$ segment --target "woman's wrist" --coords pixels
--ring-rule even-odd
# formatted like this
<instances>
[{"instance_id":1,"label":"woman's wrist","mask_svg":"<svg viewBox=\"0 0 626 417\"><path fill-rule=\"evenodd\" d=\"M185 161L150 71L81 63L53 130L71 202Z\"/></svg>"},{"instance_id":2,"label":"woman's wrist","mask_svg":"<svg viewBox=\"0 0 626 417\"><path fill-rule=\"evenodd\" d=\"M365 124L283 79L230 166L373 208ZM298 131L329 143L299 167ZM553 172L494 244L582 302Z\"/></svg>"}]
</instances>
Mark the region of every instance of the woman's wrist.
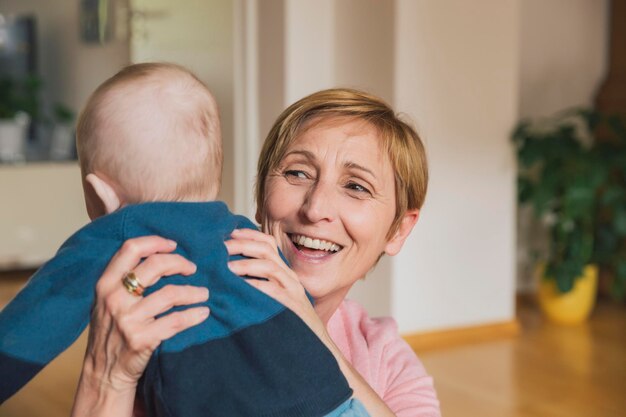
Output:
<instances>
[{"instance_id":1,"label":"woman's wrist","mask_svg":"<svg viewBox=\"0 0 626 417\"><path fill-rule=\"evenodd\" d=\"M109 381L100 374L94 371L87 361L86 362L80 377L78 386L72 411L72 417L87 416L132 416L136 390L136 386L125 384L116 384Z\"/></svg>"}]
</instances>

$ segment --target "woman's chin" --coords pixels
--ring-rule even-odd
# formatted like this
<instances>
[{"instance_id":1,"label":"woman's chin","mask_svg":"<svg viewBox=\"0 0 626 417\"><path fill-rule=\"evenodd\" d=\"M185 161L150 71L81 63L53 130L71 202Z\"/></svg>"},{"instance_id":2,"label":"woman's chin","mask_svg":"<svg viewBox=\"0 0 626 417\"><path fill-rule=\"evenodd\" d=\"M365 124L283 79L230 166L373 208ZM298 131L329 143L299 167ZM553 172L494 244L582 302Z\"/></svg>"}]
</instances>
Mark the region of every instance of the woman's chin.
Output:
<instances>
[{"instance_id":1,"label":"woman's chin","mask_svg":"<svg viewBox=\"0 0 626 417\"><path fill-rule=\"evenodd\" d=\"M329 289L325 283L321 282L319 276L308 276L305 274L302 275L298 275L300 281L302 285L314 300L319 300L324 298L328 296L333 290Z\"/></svg>"}]
</instances>

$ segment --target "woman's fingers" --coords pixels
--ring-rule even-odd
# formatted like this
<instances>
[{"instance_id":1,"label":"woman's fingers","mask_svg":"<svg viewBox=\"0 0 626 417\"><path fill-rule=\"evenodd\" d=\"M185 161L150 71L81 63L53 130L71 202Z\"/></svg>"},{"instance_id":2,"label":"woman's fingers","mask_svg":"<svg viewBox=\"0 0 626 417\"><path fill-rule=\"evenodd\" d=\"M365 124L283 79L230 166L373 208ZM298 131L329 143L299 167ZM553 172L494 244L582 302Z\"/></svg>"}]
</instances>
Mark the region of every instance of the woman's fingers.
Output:
<instances>
[{"instance_id":1,"label":"woman's fingers","mask_svg":"<svg viewBox=\"0 0 626 417\"><path fill-rule=\"evenodd\" d=\"M299 298L305 295L304 287L302 286L294 272L290 270L285 270L271 260L257 259L242 259L229 262L228 266L231 271L237 275L251 277L264 278L271 282L276 286L283 288L293 296ZM248 283L257 282L265 282L263 281L248 279ZM263 290L262 291L276 299L275 294L271 294ZM279 299L279 301L285 304L284 299ZM264 288L270 286L261 284ZM259 286L253 285L259 288Z\"/></svg>"},{"instance_id":2,"label":"woman's fingers","mask_svg":"<svg viewBox=\"0 0 626 417\"><path fill-rule=\"evenodd\" d=\"M110 265L115 267L105 272L97 285L97 290L99 297L105 304L108 311L115 315L123 313L139 302L142 298L129 293L121 281L122 277L129 271L132 270L137 280L146 288L152 285L163 276L168 276L176 274L189 275L194 273L197 268L192 262L177 254L169 254L155 253L148 256L144 261L138 265L134 265L118 276L113 278L110 283L108 280L113 273L109 271L117 269L115 266L121 262L121 257L113 258ZM150 244L154 242L150 239L143 242L139 242L140 245L144 243Z\"/></svg>"},{"instance_id":3,"label":"woman's fingers","mask_svg":"<svg viewBox=\"0 0 626 417\"><path fill-rule=\"evenodd\" d=\"M155 320L143 328L142 337L149 342L157 341L155 347L162 341L167 339L179 333L204 321L209 315L210 311L208 307L195 307L180 311L174 312L166 315Z\"/></svg>"},{"instance_id":4,"label":"woman's fingers","mask_svg":"<svg viewBox=\"0 0 626 417\"><path fill-rule=\"evenodd\" d=\"M265 278L271 281L275 281L282 287L298 295L304 294L304 290L298 279L296 274L287 266L280 256L273 236L265 234L259 231L250 229L235 229L231 235L233 238L225 242L229 255L242 255L249 258L229 262L228 265L232 272L240 276L247 276L252 277Z\"/></svg>"},{"instance_id":5,"label":"woman's fingers","mask_svg":"<svg viewBox=\"0 0 626 417\"><path fill-rule=\"evenodd\" d=\"M260 231L252 229L244 228L240 229L234 229L231 234L232 237L238 239L248 239L267 243L273 248L275 252L278 252L276 239L272 235L266 234Z\"/></svg>"},{"instance_id":6,"label":"woman's fingers","mask_svg":"<svg viewBox=\"0 0 626 417\"><path fill-rule=\"evenodd\" d=\"M252 229L235 229L231 235L233 239L225 242L229 255L241 254L249 257L251 259L242 259L229 262L228 265L232 272L240 276L259 277L267 280L245 279L247 283L286 306L302 319L321 339L326 330L323 324L306 296L305 290L298 278L296 273L287 266L280 256L274 237Z\"/></svg>"},{"instance_id":7,"label":"woman's fingers","mask_svg":"<svg viewBox=\"0 0 626 417\"><path fill-rule=\"evenodd\" d=\"M154 317L167 311L176 306L188 305L195 304L207 301L209 297L209 292L208 288L185 285L167 285L157 291L144 298L133 306L128 313L130 315L142 315L137 319L141 323L148 323L153 321Z\"/></svg>"},{"instance_id":8,"label":"woman's fingers","mask_svg":"<svg viewBox=\"0 0 626 417\"><path fill-rule=\"evenodd\" d=\"M277 251L276 247L267 242L237 237L225 242L226 247L229 255L242 255L250 258L267 259L284 264Z\"/></svg>"},{"instance_id":9,"label":"woman's fingers","mask_svg":"<svg viewBox=\"0 0 626 417\"><path fill-rule=\"evenodd\" d=\"M169 253L176 249L176 242L157 236L145 236L127 240L124 243L109 263L97 285L98 292L107 292L119 284L119 280L129 271L133 270L139 263L144 258L157 253Z\"/></svg>"},{"instance_id":10,"label":"woman's fingers","mask_svg":"<svg viewBox=\"0 0 626 417\"><path fill-rule=\"evenodd\" d=\"M252 279L246 279L245 281L250 285L255 288L269 296L284 305L288 305L289 297L285 293L283 289L278 283L271 281L267 281Z\"/></svg>"},{"instance_id":11,"label":"woman's fingers","mask_svg":"<svg viewBox=\"0 0 626 417\"><path fill-rule=\"evenodd\" d=\"M289 273L279 266L272 260L250 258L252 259L242 259L228 262L228 266L231 271L237 275L251 277L264 278L277 281L281 286L286 287L293 281L292 277L289 277Z\"/></svg>"},{"instance_id":12,"label":"woman's fingers","mask_svg":"<svg viewBox=\"0 0 626 417\"><path fill-rule=\"evenodd\" d=\"M297 315L319 336L323 335L325 330L324 326L315 312L312 305L305 296L304 288L300 284L292 286L291 289L284 288L275 280L271 280L267 281L251 279L245 279L248 284L271 297L291 310Z\"/></svg>"},{"instance_id":13,"label":"woman's fingers","mask_svg":"<svg viewBox=\"0 0 626 417\"><path fill-rule=\"evenodd\" d=\"M233 239L224 241L229 255L242 255L250 258L271 260L289 275L293 275L291 269L285 263L279 254L276 242L274 237L252 229L235 229L231 234Z\"/></svg>"},{"instance_id":14,"label":"woman's fingers","mask_svg":"<svg viewBox=\"0 0 626 417\"><path fill-rule=\"evenodd\" d=\"M150 256L143 262L135 267L133 271L136 277L144 287L150 286L157 282L162 276L170 276L176 274L187 276L195 273L197 269L196 265L182 256L177 254L155 254Z\"/></svg>"}]
</instances>

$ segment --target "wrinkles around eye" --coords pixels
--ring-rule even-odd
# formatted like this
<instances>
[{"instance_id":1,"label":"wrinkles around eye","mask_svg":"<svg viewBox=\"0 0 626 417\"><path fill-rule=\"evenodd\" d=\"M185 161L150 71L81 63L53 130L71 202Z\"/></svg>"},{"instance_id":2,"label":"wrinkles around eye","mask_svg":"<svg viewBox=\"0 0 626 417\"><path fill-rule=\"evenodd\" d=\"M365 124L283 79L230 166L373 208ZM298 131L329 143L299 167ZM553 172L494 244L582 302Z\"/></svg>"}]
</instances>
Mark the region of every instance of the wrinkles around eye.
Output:
<instances>
[{"instance_id":1,"label":"wrinkles around eye","mask_svg":"<svg viewBox=\"0 0 626 417\"><path fill-rule=\"evenodd\" d=\"M284 171L283 175L287 180L288 182L293 183L299 183L311 181L313 178L309 174L304 171L300 170L288 170Z\"/></svg>"},{"instance_id":2,"label":"wrinkles around eye","mask_svg":"<svg viewBox=\"0 0 626 417\"><path fill-rule=\"evenodd\" d=\"M347 188L352 191L359 193L370 195L372 195L372 193L369 189L362 185L354 182L349 182L351 183L346 184L346 188Z\"/></svg>"}]
</instances>

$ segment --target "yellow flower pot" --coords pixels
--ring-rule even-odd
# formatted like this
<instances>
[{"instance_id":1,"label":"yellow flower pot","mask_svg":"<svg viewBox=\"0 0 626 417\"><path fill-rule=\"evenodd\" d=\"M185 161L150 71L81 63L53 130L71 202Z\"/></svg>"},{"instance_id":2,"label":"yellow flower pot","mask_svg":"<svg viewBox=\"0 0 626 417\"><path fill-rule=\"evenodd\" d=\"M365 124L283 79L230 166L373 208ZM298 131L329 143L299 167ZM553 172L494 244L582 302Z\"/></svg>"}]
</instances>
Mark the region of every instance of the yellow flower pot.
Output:
<instances>
[{"instance_id":1,"label":"yellow flower pot","mask_svg":"<svg viewBox=\"0 0 626 417\"><path fill-rule=\"evenodd\" d=\"M598 269L596 265L587 265L583 271L583 275L575 280L574 286L571 291L564 293L560 293L554 280L540 279L538 295L540 307L549 320L558 324L572 325L581 323L587 320L594 306L596 298L598 278ZM540 267L540 277L542 277L544 268Z\"/></svg>"}]
</instances>

